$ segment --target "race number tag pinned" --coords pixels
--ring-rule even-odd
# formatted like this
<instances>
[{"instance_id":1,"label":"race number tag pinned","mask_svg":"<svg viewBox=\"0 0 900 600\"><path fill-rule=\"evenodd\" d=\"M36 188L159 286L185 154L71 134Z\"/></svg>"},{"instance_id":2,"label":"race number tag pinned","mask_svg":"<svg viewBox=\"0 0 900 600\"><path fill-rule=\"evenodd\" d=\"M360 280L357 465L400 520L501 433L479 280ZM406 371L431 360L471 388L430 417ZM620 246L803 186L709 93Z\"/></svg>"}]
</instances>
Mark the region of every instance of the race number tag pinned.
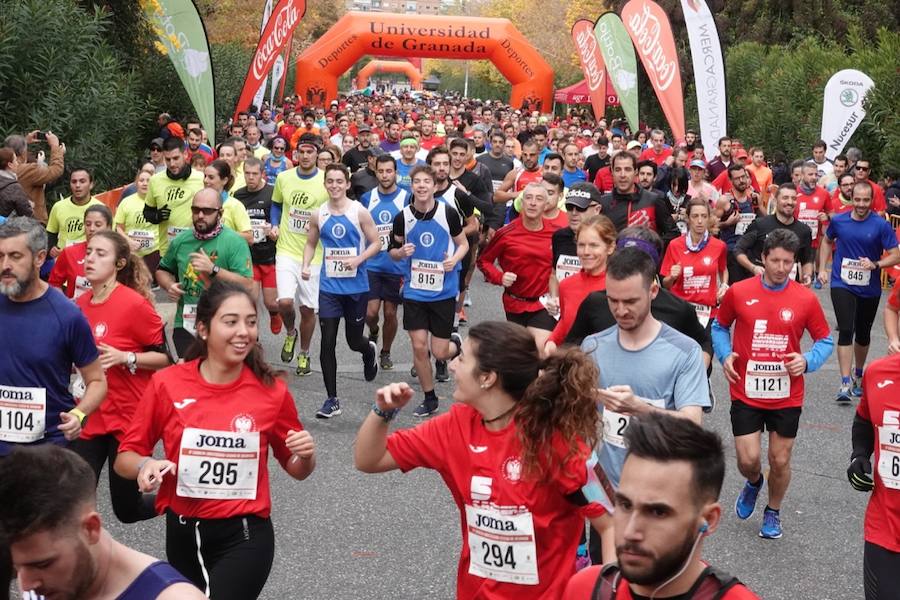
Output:
<instances>
[{"instance_id":1,"label":"race number tag pinned","mask_svg":"<svg viewBox=\"0 0 900 600\"><path fill-rule=\"evenodd\" d=\"M169 226L167 230L167 234L169 241L173 240L176 237L181 233L190 229L186 227L179 227Z\"/></svg>"},{"instance_id":2,"label":"race number tag pinned","mask_svg":"<svg viewBox=\"0 0 900 600\"><path fill-rule=\"evenodd\" d=\"M769 362L748 360L745 378L745 392L748 398L778 400L790 397L791 383L790 376L783 362Z\"/></svg>"},{"instance_id":3,"label":"race number tag pinned","mask_svg":"<svg viewBox=\"0 0 900 600\"><path fill-rule=\"evenodd\" d=\"M73 298L77 299L85 293L91 290L91 285L90 281L83 276L76 276L75 281L74 294Z\"/></svg>"},{"instance_id":4,"label":"race number tag pinned","mask_svg":"<svg viewBox=\"0 0 900 600\"><path fill-rule=\"evenodd\" d=\"M393 226L392 223L386 223L384 224L380 224L376 226L380 243L381 251L387 251L390 244Z\"/></svg>"},{"instance_id":5,"label":"race number tag pinned","mask_svg":"<svg viewBox=\"0 0 900 600\"><path fill-rule=\"evenodd\" d=\"M182 327L193 335L196 335L196 328L197 306L196 304L184 304L182 314Z\"/></svg>"},{"instance_id":6,"label":"race number tag pinned","mask_svg":"<svg viewBox=\"0 0 900 600\"><path fill-rule=\"evenodd\" d=\"M0 441L12 443L27 443L34 442L43 438L45 433L46 398L46 390L42 388L16 387L0 385Z\"/></svg>"},{"instance_id":7,"label":"race number tag pinned","mask_svg":"<svg viewBox=\"0 0 900 600\"><path fill-rule=\"evenodd\" d=\"M439 292L443 289L444 277L444 272L443 263L436 261L430 261L419 259L413 259L410 264L411 266L411 273L410 288L420 290L434 292Z\"/></svg>"},{"instance_id":8,"label":"race number tag pinned","mask_svg":"<svg viewBox=\"0 0 900 600\"><path fill-rule=\"evenodd\" d=\"M561 281L580 272L581 268L580 260L577 256L567 255L560 255L557 261L555 273L558 281Z\"/></svg>"},{"instance_id":9,"label":"race number tag pinned","mask_svg":"<svg viewBox=\"0 0 900 600\"><path fill-rule=\"evenodd\" d=\"M739 219L735 227L735 234L741 237L745 233L750 224L756 219L756 213L739 213Z\"/></svg>"},{"instance_id":10,"label":"race number tag pinned","mask_svg":"<svg viewBox=\"0 0 900 600\"><path fill-rule=\"evenodd\" d=\"M879 427L879 450L878 473L885 487L900 490L900 428L894 427L885 427Z\"/></svg>"},{"instance_id":11,"label":"race number tag pinned","mask_svg":"<svg viewBox=\"0 0 900 600\"><path fill-rule=\"evenodd\" d=\"M152 247L155 239L155 234L149 230L139 230L135 229L128 232L128 237L139 244L138 251L146 250Z\"/></svg>"},{"instance_id":12,"label":"race number tag pinned","mask_svg":"<svg viewBox=\"0 0 900 600\"><path fill-rule=\"evenodd\" d=\"M841 264L840 276L842 281L846 284L852 286L868 286L870 282L871 272L863 267L861 261L847 258L843 258Z\"/></svg>"},{"instance_id":13,"label":"race number tag pinned","mask_svg":"<svg viewBox=\"0 0 900 600\"><path fill-rule=\"evenodd\" d=\"M512 515L496 510L466 505L466 522L470 555L469 574L497 581L525 585L537 585L539 581L533 520L531 512L525 512Z\"/></svg>"},{"instance_id":14,"label":"race number tag pinned","mask_svg":"<svg viewBox=\"0 0 900 600\"><path fill-rule=\"evenodd\" d=\"M324 251L324 256L326 271L326 276L330 278L352 278L357 276L357 267L347 267L344 261L356 257L358 253L356 248L326 248Z\"/></svg>"},{"instance_id":15,"label":"race number tag pinned","mask_svg":"<svg viewBox=\"0 0 900 600\"><path fill-rule=\"evenodd\" d=\"M259 432L233 432L185 428L182 435L179 457L176 494L182 497L206 499L234 499L255 500L257 495L260 443Z\"/></svg>"},{"instance_id":16,"label":"race number tag pinned","mask_svg":"<svg viewBox=\"0 0 900 600\"><path fill-rule=\"evenodd\" d=\"M263 242L266 240L266 231L265 231L267 223L264 219L251 219L251 224L252 240L255 245Z\"/></svg>"},{"instance_id":17,"label":"race number tag pinned","mask_svg":"<svg viewBox=\"0 0 900 600\"><path fill-rule=\"evenodd\" d=\"M289 211L289 231L296 234L307 234L309 231L310 215L311 215L310 211L304 210L298 207L291 207Z\"/></svg>"},{"instance_id":18,"label":"race number tag pinned","mask_svg":"<svg viewBox=\"0 0 900 600\"><path fill-rule=\"evenodd\" d=\"M710 320L711 316L712 307L700 304L694 303L690 303L695 310L698 319L702 326L705 328L708 324Z\"/></svg>"}]
</instances>

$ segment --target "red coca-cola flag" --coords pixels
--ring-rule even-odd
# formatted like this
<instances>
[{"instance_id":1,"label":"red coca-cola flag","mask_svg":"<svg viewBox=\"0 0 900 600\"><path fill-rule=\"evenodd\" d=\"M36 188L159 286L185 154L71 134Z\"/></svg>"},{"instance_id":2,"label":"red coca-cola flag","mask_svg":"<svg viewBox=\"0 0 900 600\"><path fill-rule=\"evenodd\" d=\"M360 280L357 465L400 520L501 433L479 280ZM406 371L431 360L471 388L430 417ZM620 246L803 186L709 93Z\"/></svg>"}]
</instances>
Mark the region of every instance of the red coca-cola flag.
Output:
<instances>
[{"instance_id":1,"label":"red coca-cola flag","mask_svg":"<svg viewBox=\"0 0 900 600\"><path fill-rule=\"evenodd\" d=\"M581 66L590 95L595 119L598 120L604 117L606 102L606 74L604 61L594 33L594 23L584 18L575 22L572 29L573 40L580 59Z\"/></svg>"},{"instance_id":2,"label":"red coca-cola flag","mask_svg":"<svg viewBox=\"0 0 900 600\"><path fill-rule=\"evenodd\" d=\"M291 37L294 30L305 13L306 5L305 0L279 0L261 35L256 51L250 65L234 114L235 120L238 113L248 108L264 79L271 69L277 56L282 52Z\"/></svg>"},{"instance_id":3,"label":"red coca-cola flag","mask_svg":"<svg viewBox=\"0 0 900 600\"><path fill-rule=\"evenodd\" d=\"M682 86L679 62L670 22L664 10L653 0L631 0L623 7L621 17L639 55L645 70L652 84L675 140L684 139L685 127Z\"/></svg>"}]
</instances>

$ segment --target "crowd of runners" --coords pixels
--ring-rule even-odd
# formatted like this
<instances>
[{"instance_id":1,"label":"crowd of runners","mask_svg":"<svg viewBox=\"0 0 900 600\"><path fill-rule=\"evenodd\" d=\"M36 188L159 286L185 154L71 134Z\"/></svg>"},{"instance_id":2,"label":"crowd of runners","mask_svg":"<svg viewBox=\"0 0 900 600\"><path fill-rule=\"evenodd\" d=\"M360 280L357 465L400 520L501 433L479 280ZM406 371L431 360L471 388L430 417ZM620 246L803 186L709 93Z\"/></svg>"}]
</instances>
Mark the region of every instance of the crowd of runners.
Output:
<instances>
[{"instance_id":1,"label":"crowd of runners","mask_svg":"<svg viewBox=\"0 0 900 600\"><path fill-rule=\"evenodd\" d=\"M847 477L852 488L869 493L861 580L867 600L897 598L900 580L900 286L894 287L883 311L889 347L868 349L884 286L899 263L900 183L890 168L875 182L869 160L853 148L829 161L822 140L796 161L733 138L668 140L662 129L636 131L574 112L558 117L465 98L345 96L327 106L282 105L239 114L212 148L198 120L161 115L145 161L114 201L95 198L91 170L65 162L65 145L50 131L7 136L0 152L0 470L0 581L16 580L25 598L258 598L266 582L275 554L268 454L297 482L316 469L316 444L300 418L335 419L342 414L337 352L340 325L365 377L374 399L352 449L355 468L367 473L430 468L439 472L460 512L463 535L456 590L457 598L756 598L738 579L703 560L703 543L731 513L718 502L726 470L723 444L733 443L743 486L733 510L737 519L756 517L762 539L790 537L781 520L804 400L804 378L837 354L834 403L856 404ZM165 515L166 561L159 561L114 541L98 514L96 489L105 465L115 517L128 524ZM728 381L732 441L703 428L703 418L717 405L708 380L717 367ZM497 287L506 321L476 321L467 291L474 275ZM315 414L301 414L287 384L295 377L311 377L317 360L327 398ZM66 174L71 194L46 207L45 186ZM394 373L392 350L400 343L412 348L413 369ZM409 410L424 422L412 429L390 430L398 411ZM280 340L280 362L263 356L261 337ZM829 323L815 289L829 289L836 323ZM434 383L453 379L452 402L438 400ZM171 324L156 310L162 301L176 305Z\"/></svg>"}]
</instances>

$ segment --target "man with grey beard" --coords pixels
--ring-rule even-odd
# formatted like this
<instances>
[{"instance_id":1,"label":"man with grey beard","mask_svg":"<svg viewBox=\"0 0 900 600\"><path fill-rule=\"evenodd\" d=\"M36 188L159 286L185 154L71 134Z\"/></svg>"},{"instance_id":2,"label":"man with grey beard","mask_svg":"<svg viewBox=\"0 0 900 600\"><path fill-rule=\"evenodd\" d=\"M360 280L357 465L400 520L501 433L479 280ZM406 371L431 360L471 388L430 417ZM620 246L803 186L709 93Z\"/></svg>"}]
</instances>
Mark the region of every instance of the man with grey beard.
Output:
<instances>
[{"instance_id":1,"label":"man with grey beard","mask_svg":"<svg viewBox=\"0 0 900 600\"><path fill-rule=\"evenodd\" d=\"M0 411L0 457L8 455L16 445L51 443L61 445L79 437L86 418L97 408L106 396L107 386L90 326L80 310L61 293L39 278L39 271L47 256L47 237L42 225L36 220L26 217L16 217L0 225L0 330L6 333L4 343L0 345L0 397L3 401ZM73 364L80 370L84 385L81 401L76 405L68 386Z\"/></svg>"}]
</instances>

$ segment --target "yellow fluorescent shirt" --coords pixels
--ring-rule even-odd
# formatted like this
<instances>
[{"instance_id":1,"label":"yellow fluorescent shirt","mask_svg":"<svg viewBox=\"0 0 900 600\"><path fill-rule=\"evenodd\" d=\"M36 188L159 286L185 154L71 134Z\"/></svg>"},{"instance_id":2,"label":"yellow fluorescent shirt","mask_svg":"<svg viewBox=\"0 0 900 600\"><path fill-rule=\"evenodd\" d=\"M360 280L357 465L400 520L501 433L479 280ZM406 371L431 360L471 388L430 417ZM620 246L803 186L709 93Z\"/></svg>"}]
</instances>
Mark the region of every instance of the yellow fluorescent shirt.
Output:
<instances>
[{"instance_id":1,"label":"yellow fluorescent shirt","mask_svg":"<svg viewBox=\"0 0 900 600\"><path fill-rule=\"evenodd\" d=\"M159 227L146 220L143 215L144 201L138 194L133 194L123 199L116 211L114 222L117 226L121 225L130 239L140 243L140 248L136 251L137 255L142 257L159 250Z\"/></svg>"},{"instance_id":2,"label":"yellow fluorescent shirt","mask_svg":"<svg viewBox=\"0 0 900 600\"><path fill-rule=\"evenodd\" d=\"M252 225L250 218L243 204L232 196L228 196L223 205L222 225L239 233L251 231Z\"/></svg>"},{"instance_id":3,"label":"yellow fluorescent shirt","mask_svg":"<svg viewBox=\"0 0 900 600\"><path fill-rule=\"evenodd\" d=\"M49 214L46 229L48 233L58 233L58 240L57 247L63 249L74 244L85 241L84 222L84 211L88 206L96 204L104 204L93 196L84 205L77 205L72 201L70 196L60 200L54 204Z\"/></svg>"},{"instance_id":4,"label":"yellow fluorescent shirt","mask_svg":"<svg viewBox=\"0 0 900 600\"><path fill-rule=\"evenodd\" d=\"M328 201L328 195L324 186L324 172L318 169L310 176L300 175L298 169L294 168L278 174L273 193L273 202L282 205L282 211L276 250L280 254L286 254L299 261L303 261L303 254L309 230L309 220L312 214ZM312 264L321 264L323 252L321 242L316 249Z\"/></svg>"},{"instance_id":5,"label":"yellow fluorescent shirt","mask_svg":"<svg viewBox=\"0 0 900 600\"><path fill-rule=\"evenodd\" d=\"M193 196L204 187L203 180L203 173L194 169L186 180L174 180L168 177L166 170L151 176L145 201L147 205L153 208L161 208L168 207L171 212L169 219L158 225L159 250L163 255L168 247L170 241L180 232L193 227L192 216L190 211Z\"/></svg>"}]
</instances>

